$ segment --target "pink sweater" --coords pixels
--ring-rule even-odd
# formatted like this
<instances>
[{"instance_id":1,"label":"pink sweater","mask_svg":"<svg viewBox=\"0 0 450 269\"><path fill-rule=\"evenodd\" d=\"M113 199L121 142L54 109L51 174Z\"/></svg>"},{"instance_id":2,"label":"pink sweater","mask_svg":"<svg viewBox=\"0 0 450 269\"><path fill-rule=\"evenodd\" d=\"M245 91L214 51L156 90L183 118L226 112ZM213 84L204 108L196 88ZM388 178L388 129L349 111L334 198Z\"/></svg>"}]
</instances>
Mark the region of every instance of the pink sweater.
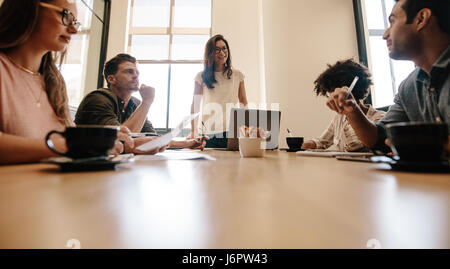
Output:
<instances>
[{"instance_id":1,"label":"pink sweater","mask_svg":"<svg viewBox=\"0 0 450 269\"><path fill-rule=\"evenodd\" d=\"M59 121L48 100L47 95L44 89L43 77L39 74L32 74L23 70L10 60L4 53L0 52L0 132L31 138L44 138L49 131L54 130L64 131L65 127L63 123ZM36 106L39 101L40 107Z\"/></svg>"}]
</instances>

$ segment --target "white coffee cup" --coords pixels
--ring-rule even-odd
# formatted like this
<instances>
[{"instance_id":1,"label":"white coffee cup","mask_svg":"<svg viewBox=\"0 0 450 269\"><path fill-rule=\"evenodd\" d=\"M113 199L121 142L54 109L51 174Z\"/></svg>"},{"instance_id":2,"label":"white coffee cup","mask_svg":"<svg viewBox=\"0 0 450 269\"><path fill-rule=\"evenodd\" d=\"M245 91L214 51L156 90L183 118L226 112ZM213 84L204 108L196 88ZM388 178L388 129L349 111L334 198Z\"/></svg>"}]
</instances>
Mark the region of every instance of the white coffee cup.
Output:
<instances>
[{"instance_id":1,"label":"white coffee cup","mask_svg":"<svg viewBox=\"0 0 450 269\"><path fill-rule=\"evenodd\" d=\"M239 137L239 149L241 157L263 157L265 152L265 151L262 143L266 140L262 138L241 137L240 139Z\"/></svg>"}]
</instances>

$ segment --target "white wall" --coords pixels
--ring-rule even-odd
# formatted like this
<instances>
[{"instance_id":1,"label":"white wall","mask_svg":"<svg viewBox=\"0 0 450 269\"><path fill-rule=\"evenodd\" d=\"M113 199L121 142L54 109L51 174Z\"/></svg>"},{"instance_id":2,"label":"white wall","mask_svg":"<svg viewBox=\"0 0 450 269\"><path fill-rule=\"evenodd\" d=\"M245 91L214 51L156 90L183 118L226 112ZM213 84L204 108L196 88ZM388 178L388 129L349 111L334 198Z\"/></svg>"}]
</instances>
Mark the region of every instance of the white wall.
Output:
<instances>
[{"instance_id":1,"label":"white wall","mask_svg":"<svg viewBox=\"0 0 450 269\"><path fill-rule=\"evenodd\" d=\"M264 88L263 73L260 69L263 60L260 54L263 44L260 40L260 36L262 29L259 23L259 6L262 0L213 0L212 29L212 34L222 34L229 43L232 57L232 62L233 66L243 72L246 78L245 83L247 94L248 102L258 103L265 102L264 93Z\"/></svg>"},{"instance_id":2,"label":"white wall","mask_svg":"<svg viewBox=\"0 0 450 269\"><path fill-rule=\"evenodd\" d=\"M113 58L117 54L126 52L127 45L128 39L128 27L130 11L130 0L111 0L110 28L109 29L108 44L106 60Z\"/></svg>"},{"instance_id":3,"label":"white wall","mask_svg":"<svg viewBox=\"0 0 450 269\"><path fill-rule=\"evenodd\" d=\"M309 138L320 135L332 118L333 114L325 105L325 97L316 97L313 91L313 82L326 67L326 63L333 63L338 60L358 56L352 0L263 0L263 14L266 88L268 102L280 103L280 108L282 112L281 131L281 146L285 145L286 128L293 130L295 135L302 136Z\"/></svg>"}]
</instances>

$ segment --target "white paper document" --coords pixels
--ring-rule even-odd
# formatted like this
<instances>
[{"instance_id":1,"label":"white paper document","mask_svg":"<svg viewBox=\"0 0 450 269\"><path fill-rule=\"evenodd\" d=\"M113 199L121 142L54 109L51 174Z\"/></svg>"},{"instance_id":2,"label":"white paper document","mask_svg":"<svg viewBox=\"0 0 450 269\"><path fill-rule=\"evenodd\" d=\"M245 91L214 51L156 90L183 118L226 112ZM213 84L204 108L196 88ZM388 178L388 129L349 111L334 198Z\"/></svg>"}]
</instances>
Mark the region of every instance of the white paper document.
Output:
<instances>
[{"instance_id":1,"label":"white paper document","mask_svg":"<svg viewBox=\"0 0 450 269\"><path fill-rule=\"evenodd\" d=\"M209 155L191 151L164 151L166 152L159 153L155 155L139 155L135 156L135 161L137 162L152 161L157 161L178 160L198 160L202 159L215 161L216 159L213 157Z\"/></svg>"},{"instance_id":2,"label":"white paper document","mask_svg":"<svg viewBox=\"0 0 450 269\"><path fill-rule=\"evenodd\" d=\"M309 156L324 157L328 157L347 156L373 156L374 154L370 152L339 152L335 151L317 150L307 150L303 151L297 151L296 154L302 156Z\"/></svg>"},{"instance_id":3,"label":"white paper document","mask_svg":"<svg viewBox=\"0 0 450 269\"><path fill-rule=\"evenodd\" d=\"M149 151L168 145L173 138L177 136L186 125L197 117L198 117L200 113L196 113L196 114L191 115L184 118L181 123L176 126L172 131L158 138L141 145L137 148L138 150L145 151Z\"/></svg>"}]
</instances>

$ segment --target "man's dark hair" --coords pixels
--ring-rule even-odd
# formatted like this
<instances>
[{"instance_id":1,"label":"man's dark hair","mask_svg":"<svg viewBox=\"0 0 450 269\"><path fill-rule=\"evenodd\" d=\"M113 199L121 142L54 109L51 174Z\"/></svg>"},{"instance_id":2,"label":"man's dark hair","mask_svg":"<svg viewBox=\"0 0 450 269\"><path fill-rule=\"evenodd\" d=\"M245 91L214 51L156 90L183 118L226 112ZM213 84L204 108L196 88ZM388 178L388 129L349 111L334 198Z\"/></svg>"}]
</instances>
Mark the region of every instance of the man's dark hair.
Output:
<instances>
[{"instance_id":1,"label":"man's dark hair","mask_svg":"<svg viewBox=\"0 0 450 269\"><path fill-rule=\"evenodd\" d=\"M350 59L339 61L333 65L327 64L328 68L316 79L314 83L315 85L314 90L317 96L321 95L325 97L327 92L333 92L337 88L345 86L349 87L355 76L358 76L359 78L352 92L352 93L356 100L364 100L368 95L370 86L373 85L371 78L371 74L368 68Z\"/></svg>"},{"instance_id":2,"label":"man's dark hair","mask_svg":"<svg viewBox=\"0 0 450 269\"><path fill-rule=\"evenodd\" d=\"M128 54L118 54L107 62L105 63L104 70L104 76L107 82L108 87L110 87L110 84L107 79L109 75L113 75L117 73L118 69L118 67L121 63L126 62L136 63L136 58L135 58Z\"/></svg>"},{"instance_id":3,"label":"man's dark hair","mask_svg":"<svg viewBox=\"0 0 450 269\"><path fill-rule=\"evenodd\" d=\"M448 34L450 34L450 0L406 0L402 7L405 12L407 16L407 24L411 24L419 11L425 8L430 9L433 15L437 17L438 24L441 29ZM397 2L400 0L394 0Z\"/></svg>"}]
</instances>

